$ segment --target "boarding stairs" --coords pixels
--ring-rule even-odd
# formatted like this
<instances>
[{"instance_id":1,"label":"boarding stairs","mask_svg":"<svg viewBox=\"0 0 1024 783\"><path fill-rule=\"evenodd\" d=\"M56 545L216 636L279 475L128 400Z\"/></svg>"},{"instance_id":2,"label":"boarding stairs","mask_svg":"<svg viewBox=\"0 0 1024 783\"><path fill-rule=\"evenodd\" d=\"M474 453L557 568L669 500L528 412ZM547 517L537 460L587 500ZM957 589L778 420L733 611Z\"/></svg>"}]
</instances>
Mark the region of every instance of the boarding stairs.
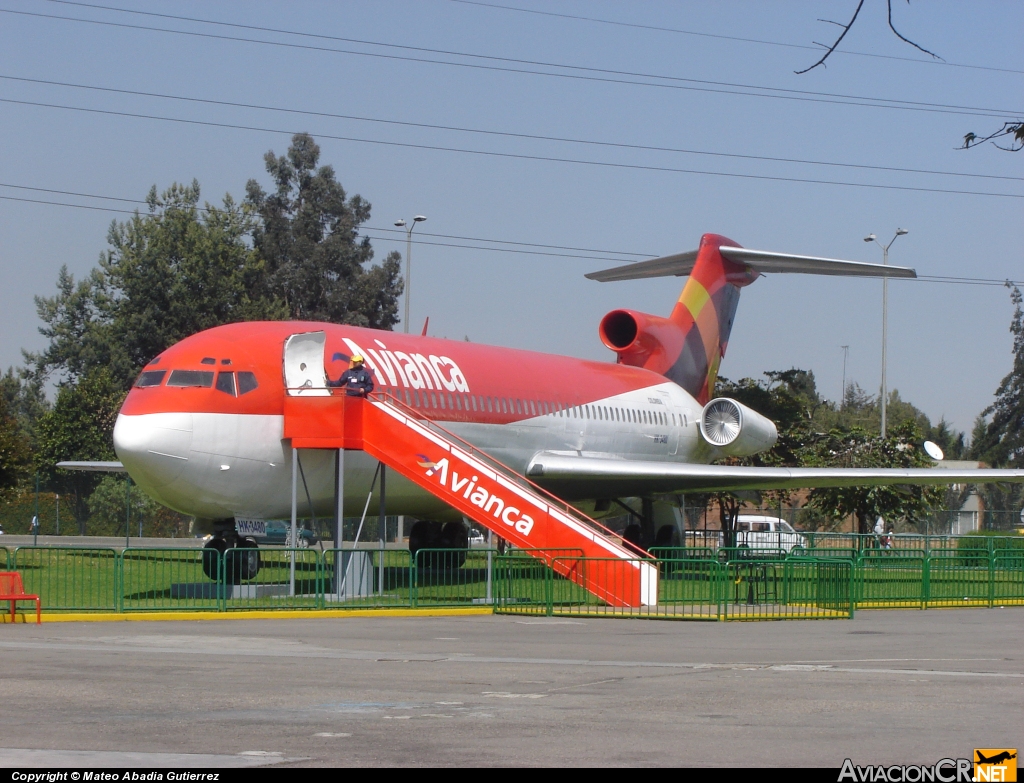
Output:
<instances>
[{"instance_id":1,"label":"boarding stairs","mask_svg":"<svg viewBox=\"0 0 1024 783\"><path fill-rule=\"evenodd\" d=\"M290 389L284 404L284 435L295 449L360 449L513 545L546 562L554 570L613 607L655 606L658 593L658 566L643 553L621 542L617 535L490 456L390 395L375 392L367 399L346 396L336 389Z\"/></svg>"}]
</instances>

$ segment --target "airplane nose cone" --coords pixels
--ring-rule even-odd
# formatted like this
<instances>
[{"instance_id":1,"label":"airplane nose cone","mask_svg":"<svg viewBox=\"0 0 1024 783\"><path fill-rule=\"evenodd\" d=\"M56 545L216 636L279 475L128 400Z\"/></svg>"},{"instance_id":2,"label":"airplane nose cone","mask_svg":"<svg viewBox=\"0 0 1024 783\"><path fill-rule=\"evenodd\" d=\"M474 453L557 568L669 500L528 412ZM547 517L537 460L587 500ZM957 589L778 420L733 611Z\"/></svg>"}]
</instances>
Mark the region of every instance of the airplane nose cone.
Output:
<instances>
[{"instance_id":1,"label":"airplane nose cone","mask_svg":"<svg viewBox=\"0 0 1024 783\"><path fill-rule=\"evenodd\" d=\"M192 415L188 413L156 413L140 415L119 415L115 424L113 436L115 451L134 481L145 489L156 489L171 483L181 474L187 465L192 437Z\"/></svg>"}]
</instances>

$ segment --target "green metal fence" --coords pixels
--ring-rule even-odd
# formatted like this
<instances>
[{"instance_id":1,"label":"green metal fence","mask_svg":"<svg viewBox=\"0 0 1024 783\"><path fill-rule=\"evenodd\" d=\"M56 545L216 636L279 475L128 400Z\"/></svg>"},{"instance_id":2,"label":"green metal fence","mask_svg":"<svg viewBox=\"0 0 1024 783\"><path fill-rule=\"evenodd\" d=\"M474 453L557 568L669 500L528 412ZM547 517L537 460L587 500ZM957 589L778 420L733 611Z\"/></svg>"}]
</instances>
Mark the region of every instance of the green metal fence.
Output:
<instances>
[{"instance_id":1,"label":"green metal fence","mask_svg":"<svg viewBox=\"0 0 1024 783\"><path fill-rule=\"evenodd\" d=\"M21 574L26 593L38 595L44 610L117 611L121 572L119 554L112 548L35 547L27 546L14 549L10 567Z\"/></svg>"},{"instance_id":2,"label":"green metal fence","mask_svg":"<svg viewBox=\"0 0 1024 783\"><path fill-rule=\"evenodd\" d=\"M720 620L850 617L855 609L961 607L1024 605L1024 550L982 538L984 546L955 546L927 551L910 548L857 550L840 547L793 549L790 553L704 547L658 549L659 559L584 558L578 550L511 551L503 555L494 550L421 550L413 557L408 550L330 550L271 548L218 552L212 549L43 547L0 548L6 567L21 572L27 593L37 593L48 611L124 612L204 610L226 612L245 609L410 608L492 605L496 612L545 615L603 615ZM656 606L619 609L595 596L583 586L632 579L639 562L656 563L660 576Z\"/></svg>"},{"instance_id":3,"label":"green metal fence","mask_svg":"<svg viewBox=\"0 0 1024 783\"><path fill-rule=\"evenodd\" d=\"M119 557L122 571L119 611L130 612L137 611L222 610L225 591L221 573L222 559L218 556L211 559L206 550L193 548L126 548ZM203 565L212 570L213 578L206 576Z\"/></svg>"}]
</instances>

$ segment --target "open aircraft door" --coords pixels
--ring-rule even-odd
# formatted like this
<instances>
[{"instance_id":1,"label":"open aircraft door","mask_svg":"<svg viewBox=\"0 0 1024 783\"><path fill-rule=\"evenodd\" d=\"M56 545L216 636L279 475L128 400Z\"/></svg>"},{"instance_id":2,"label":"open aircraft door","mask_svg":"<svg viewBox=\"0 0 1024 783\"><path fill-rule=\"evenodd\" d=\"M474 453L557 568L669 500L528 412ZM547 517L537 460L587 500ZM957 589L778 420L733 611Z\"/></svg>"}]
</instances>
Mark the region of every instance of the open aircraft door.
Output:
<instances>
[{"instance_id":1,"label":"open aircraft door","mask_svg":"<svg viewBox=\"0 0 1024 783\"><path fill-rule=\"evenodd\" d=\"M330 392L326 384L326 375L324 367L324 348L326 341L326 335L324 331L294 334L287 338L284 345L283 366L285 383L289 396L329 396Z\"/></svg>"}]
</instances>

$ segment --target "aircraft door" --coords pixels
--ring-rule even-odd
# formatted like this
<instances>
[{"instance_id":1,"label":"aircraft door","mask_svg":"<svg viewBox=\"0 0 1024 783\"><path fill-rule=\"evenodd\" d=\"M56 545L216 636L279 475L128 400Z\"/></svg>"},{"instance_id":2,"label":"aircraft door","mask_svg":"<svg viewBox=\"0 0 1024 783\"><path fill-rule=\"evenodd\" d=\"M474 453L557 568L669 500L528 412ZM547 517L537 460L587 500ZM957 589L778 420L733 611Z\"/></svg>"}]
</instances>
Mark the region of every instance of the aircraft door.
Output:
<instances>
[{"instance_id":1,"label":"aircraft door","mask_svg":"<svg viewBox=\"0 0 1024 783\"><path fill-rule=\"evenodd\" d=\"M284 377L289 396L330 396L330 391L327 387L324 366L324 350L326 335L324 331L294 334L285 340L283 359Z\"/></svg>"}]
</instances>

